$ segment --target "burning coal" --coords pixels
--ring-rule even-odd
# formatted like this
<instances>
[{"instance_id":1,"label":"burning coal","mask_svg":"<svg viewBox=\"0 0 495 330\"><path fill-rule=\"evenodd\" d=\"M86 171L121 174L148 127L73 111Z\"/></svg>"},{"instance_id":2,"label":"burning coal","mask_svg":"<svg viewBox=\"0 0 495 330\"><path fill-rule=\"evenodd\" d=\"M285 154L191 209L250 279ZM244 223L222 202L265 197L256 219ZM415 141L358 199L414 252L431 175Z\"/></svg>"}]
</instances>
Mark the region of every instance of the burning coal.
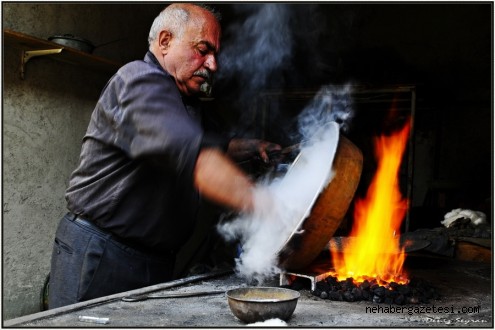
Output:
<instances>
[{"instance_id":1,"label":"burning coal","mask_svg":"<svg viewBox=\"0 0 495 330\"><path fill-rule=\"evenodd\" d=\"M441 298L438 290L425 280L415 277L412 278L408 284L400 284L395 282L391 282L386 285L380 285L376 279L366 279L357 285L351 277L340 281L334 276L329 276L325 279L316 283L316 287L312 294L321 298L336 301L345 301L349 302L360 301L369 301L375 303L393 304L398 305L426 303Z\"/></svg>"}]
</instances>

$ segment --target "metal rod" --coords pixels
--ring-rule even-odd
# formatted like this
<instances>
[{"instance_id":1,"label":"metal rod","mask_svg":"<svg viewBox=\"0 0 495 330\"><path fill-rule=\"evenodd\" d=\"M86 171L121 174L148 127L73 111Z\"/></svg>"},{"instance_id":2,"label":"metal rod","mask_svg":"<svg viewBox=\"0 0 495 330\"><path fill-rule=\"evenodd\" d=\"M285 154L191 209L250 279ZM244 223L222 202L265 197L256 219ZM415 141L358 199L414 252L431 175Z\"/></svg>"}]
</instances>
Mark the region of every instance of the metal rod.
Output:
<instances>
[{"instance_id":1,"label":"metal rod","mask_svg":"<svg viewBox=\"0 0 495 330\"><path fill-rule=\"evenodd\" d=\"M163 299L178 298L193 297L211 295L222 294L226 292L222 290L215 290L213 291L190 292L186 292L172 293L163 295L155 296L145 294L137 295L130 295L122 298L121 301L131 302L142 301L150 299Z\"/></svg>"}]
</instances>

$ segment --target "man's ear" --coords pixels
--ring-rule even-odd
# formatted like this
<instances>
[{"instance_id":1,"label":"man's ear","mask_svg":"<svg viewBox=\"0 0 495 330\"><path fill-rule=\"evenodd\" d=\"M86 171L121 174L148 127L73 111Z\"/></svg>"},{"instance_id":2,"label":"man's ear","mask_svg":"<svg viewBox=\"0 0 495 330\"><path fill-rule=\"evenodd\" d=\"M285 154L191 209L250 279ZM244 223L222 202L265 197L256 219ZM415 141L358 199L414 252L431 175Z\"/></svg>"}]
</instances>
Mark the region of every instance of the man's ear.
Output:
<instances>
[{"instance_id":1,"label":"man's ear","mask_svg":"<svg viewBox=\"0 0 495 330\"><path fill-rule=\"evenodd\" d=\"M164 30L160 32L158 38L158 43L160 51L164 54L166 54L170 45L170 43L172 39L172 34L168 31Z\"/></svg>"}]
</instances>

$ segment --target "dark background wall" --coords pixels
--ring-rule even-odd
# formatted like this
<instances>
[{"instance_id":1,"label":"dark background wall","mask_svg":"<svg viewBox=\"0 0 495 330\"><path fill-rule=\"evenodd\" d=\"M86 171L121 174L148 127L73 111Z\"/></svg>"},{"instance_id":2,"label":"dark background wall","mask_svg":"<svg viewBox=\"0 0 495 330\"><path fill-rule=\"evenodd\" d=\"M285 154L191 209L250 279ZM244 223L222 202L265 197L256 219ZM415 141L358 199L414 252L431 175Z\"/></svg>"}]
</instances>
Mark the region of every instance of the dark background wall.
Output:
<instances>
[{"instance_id":1,"label":"dark background wall","mask_svg":"<svg viewBox=\"0 0 495 330\"><path fill-rule=\"evenodd\" d=\"M490 215L491 211L493 152L493 4L489 2L451 3L327 3L306 4L277 4L273 10L263 12L256 6L239 8L234 5L221 5L225 24L224 51L241 56L245 52L263 58L253 47L267 46L266 55L280 56L281 64L263 74L267 76L265 83L259 84L255 90L276 90L286 95L302 90L316 91L323 86L348 84L371 90L380 90L384 87L413 86L416 92L415 116L414 120L412 206L416 207L412 227L437 227L445 212L458 207L482 210ZM237 70L237 75L222 75L216 90L218 100L227 99L223 104L229 113L237 110L242 121L260 117L245 114L257 111L254 93L246 90L250 80L255 80L263 71L254 61L249 63L254 69ZM381 128L376 118L384 114L356 110L356 115L347 134L354 138L363 129L377 134ZM288 117L298 113L302 103L286 102L283 107L271 106L278 113L268 125L272 132ZM283 40L267 39L267 45L255 42L255 35L265 35L273 30L280 34L286 33L289 37ZM271 135L276 139L289 132L285 127L280 127L281 134ZM237 42L244 48L233 53L230 48ZM364 152L372 155L369 144L360 144ZM289 55L279 54L282 47L290 49ZM239 39L231 26L245 34ZM255 15L260 16L256 25L249 21ZM391 106L384 103L382 111L388 112ZM265 20L262 16L269 13L275 18ZM237 68L226 61L228 68Z\"/></svg>"}]
</instances>

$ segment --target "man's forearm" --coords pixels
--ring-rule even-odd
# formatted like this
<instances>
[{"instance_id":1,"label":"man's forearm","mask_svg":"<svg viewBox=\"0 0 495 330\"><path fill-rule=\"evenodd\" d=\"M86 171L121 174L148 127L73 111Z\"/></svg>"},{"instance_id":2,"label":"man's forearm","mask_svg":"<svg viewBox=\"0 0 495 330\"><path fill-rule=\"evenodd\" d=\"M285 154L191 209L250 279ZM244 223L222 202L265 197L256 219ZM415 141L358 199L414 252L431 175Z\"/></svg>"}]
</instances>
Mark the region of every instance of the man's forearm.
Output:
<instances>
[{"instance_id":1,"label":"man's forearm","mask_svg":"<svg viewBox=\"0 0 495 330\"><path fill-rule=\"evenodd\" d=\"M245 173L240 170L235 164L218 149L210 148L201 150L196 163L194 174L195 184L200 193L210 200L231 208L237 211L252 211L253 207L253 190L254 186Z\"/></svg>"}]
</instances>

